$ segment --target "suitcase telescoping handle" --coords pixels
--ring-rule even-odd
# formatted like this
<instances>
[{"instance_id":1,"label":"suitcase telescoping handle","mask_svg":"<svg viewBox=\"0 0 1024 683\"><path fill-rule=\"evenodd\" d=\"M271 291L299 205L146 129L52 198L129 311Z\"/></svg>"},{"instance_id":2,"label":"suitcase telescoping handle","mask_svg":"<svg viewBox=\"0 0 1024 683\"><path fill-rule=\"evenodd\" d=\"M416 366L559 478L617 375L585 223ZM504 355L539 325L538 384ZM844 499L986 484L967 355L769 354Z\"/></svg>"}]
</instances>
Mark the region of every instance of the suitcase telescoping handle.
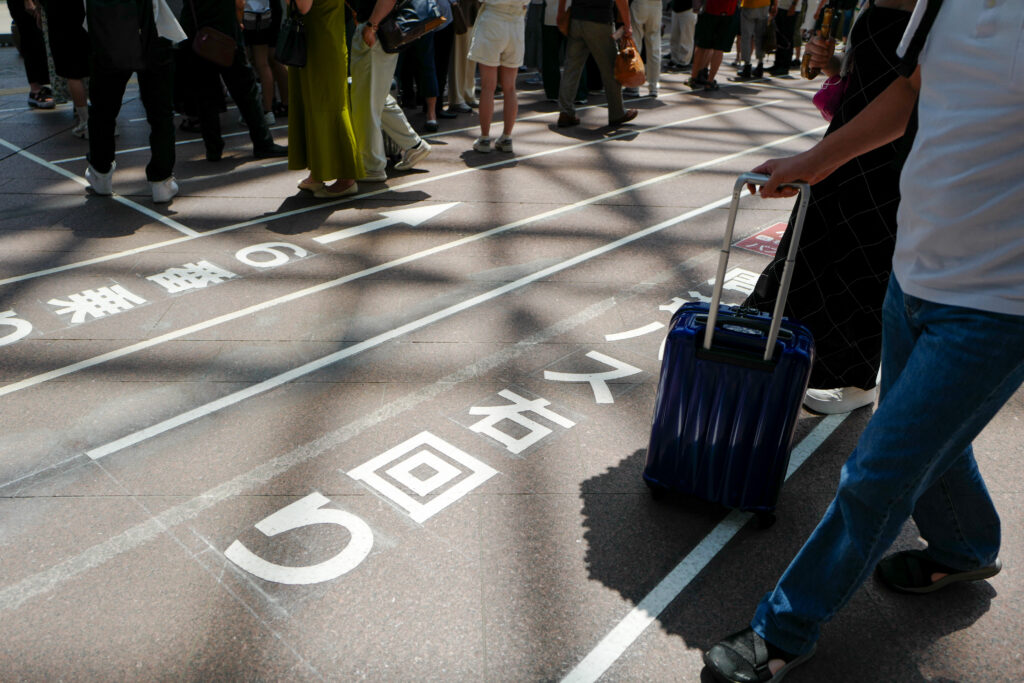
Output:
<instances>
[{"instance_id":1,"label":"suitcase telescoping handle","mask_svg":"<svg viewBox=\"0 0 1024 683\"><path fill-rule=\"evenodd\" d=\"M799 193L797 216L792 229L792 236L770 325L763 361L771 361L781 325L786 301L794 268L797 249L802 231L810 194L810 186L804 182L783 184L798 189ZM739 176L735 184L719 261L712 298L710 305L703 346L706 351L711 349L713 334L718 316L725 275L729 258L740 197L743 189L747 184L762 185L768 183L769 177L761 174L746 173Z\"/></svg>"}]
</instances>

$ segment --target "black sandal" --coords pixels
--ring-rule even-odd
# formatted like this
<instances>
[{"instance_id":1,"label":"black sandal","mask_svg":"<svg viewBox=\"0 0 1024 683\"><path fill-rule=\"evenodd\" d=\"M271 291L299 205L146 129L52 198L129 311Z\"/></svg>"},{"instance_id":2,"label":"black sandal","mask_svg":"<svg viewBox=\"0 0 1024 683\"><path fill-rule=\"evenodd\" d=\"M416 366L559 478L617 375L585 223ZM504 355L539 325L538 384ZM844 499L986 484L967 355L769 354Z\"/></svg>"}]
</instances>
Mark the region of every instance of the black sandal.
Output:
<instances>
[{"instance_id":1,"label":"black sandal","mask_svg":"<svg viewBox=\"0 0 1024 683\"><path fill-rule=\"evenodd\" d=\"M704 663L716 680L722 683L779 683L787 673L813 656L815 648L806 654L799 656L787 653L773 646L749 628L729 636L709 649L703 656ZM772 659L780 659L787 663L773 676L768 665Z\"/></svg>"},{"instance_id":2,"label":"black sandal","mask_svg":"<svg viewBox=\"0 0 1024 683\"><path fill-rule=\"evenodd\" d=\"M704 88L705 91L709 91L718 90L719 86L716 79L705 83Z\"/></svg>"},{"instance_id":3,"label":"black sandal","mask_svg":"<svg viewBox=\"0 0 1024 683\"><path fill-rule=\"evenodd\" d=\"M888 588L902 593L922 594L934 592L955 583L987 579L998 574L1001 569L1001 562L997 559L992 565L969 571L961 571L945 566L930 559L924 550L909 550L899 552L882 559L876 567L875 573L878 580ZM931 576L935 573L942 573L948 575L936 581L932 581Z\"/></svg>"}]
</instances>

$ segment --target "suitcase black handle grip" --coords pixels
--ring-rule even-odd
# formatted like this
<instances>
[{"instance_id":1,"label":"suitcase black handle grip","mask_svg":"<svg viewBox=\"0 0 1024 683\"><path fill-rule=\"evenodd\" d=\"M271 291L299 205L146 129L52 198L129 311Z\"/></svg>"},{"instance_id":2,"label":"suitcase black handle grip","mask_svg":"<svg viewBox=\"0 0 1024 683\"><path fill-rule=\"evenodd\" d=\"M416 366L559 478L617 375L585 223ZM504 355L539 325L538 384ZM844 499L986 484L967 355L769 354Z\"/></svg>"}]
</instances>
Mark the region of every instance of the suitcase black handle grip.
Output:
<instances>
[{"instance_id":1,"label":"suitcase black handle grip","mask_svg":"<svg viewBox=\"0 0 1024 683\"><path fill-rule=\"evenodd\" d=\"M802 231L810 194L810 185L804 182L795 182L782 185L796 188L799 192L797 217L792 228L792 239L786 258L775 306L773 312L763 359L769 362L772 358L782 321L784 308L792 277L797 249ZM745 173L740 175L735 183L715 281L703 346L704 350L711 350L714 331L717 321L724 283L741 193L746 184L762 185L768 182L769 177L761 174Z\"/></svg>"}]
</instances>

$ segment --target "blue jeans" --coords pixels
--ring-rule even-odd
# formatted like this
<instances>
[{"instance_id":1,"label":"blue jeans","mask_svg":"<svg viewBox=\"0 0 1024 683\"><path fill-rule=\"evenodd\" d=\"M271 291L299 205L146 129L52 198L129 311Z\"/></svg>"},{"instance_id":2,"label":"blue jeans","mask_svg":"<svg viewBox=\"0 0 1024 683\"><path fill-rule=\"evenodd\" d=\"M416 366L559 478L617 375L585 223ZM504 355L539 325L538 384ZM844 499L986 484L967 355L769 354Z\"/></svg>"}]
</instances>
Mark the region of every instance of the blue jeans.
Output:
<instances>
[{"instance_id":1,"label":"blue jeans","mask_svg":"<svg viewBox=\"0 0 1024 683\"><path fill-rule=\"evenodd\" d=\"M994 563L1000 544L1000 521L976 464L970 443L1024 381L1024 316L1005 315L933 303L904 294L893 276L883 306L882 386L879 405L842 470L837 493L822 520L786 570L776 587L762 599L750 626L772 644L796 655L809 652L819 637L820 627L847 603L897 537L905 521L912 515L934 561L965 572Z\"/></svg>"}]
</instances>

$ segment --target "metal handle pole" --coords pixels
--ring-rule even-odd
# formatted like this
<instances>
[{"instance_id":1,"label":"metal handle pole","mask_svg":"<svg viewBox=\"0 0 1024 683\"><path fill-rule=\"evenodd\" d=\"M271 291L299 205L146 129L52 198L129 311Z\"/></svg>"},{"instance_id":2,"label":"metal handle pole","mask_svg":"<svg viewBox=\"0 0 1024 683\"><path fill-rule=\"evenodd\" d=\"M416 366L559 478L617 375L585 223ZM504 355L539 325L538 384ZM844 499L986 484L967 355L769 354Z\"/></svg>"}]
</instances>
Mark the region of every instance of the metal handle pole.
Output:
<instances>
[{"instance_id":1,"label":"metal handle pole","mask_svg":"<svg viewBox=\"0 0 1024 683\"><path fill-rule=\"evenodd\" d=\"M738 209L740 196L745 185L749 184L762 185L768 183L769 177L761 174L746 173L739 176L735 184L720 255L712 298L709 309L703 348L710 351L713 337L713 333L717 320ZM771 360L781 326L784 308L792 278L797 250L809 201L810 187L806 182L795 182L782 185L796 188L799 192L799 203L790 246L786 259L775 306L773 312L764 357L765 362Z\"/></svg>"}]
</instances>

